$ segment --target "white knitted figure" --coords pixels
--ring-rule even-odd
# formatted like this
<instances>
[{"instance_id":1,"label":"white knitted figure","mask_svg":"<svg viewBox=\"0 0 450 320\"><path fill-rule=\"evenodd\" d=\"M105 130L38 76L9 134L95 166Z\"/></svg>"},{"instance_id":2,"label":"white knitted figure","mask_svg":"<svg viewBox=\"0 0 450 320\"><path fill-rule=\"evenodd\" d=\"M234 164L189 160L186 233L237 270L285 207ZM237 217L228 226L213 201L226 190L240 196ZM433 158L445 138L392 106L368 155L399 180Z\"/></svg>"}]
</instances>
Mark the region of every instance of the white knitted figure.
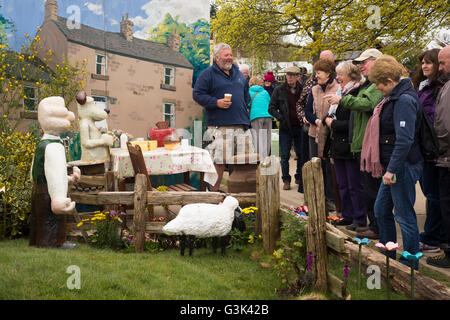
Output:
<instances>
[{"instance_id":1,"label":"white knitted figure","mask_svg":"<svg viewBox=\"0 0 450 320\"><path fill-rule=\"evenodd\" d=\"M108 133L103 133L95 126L95 121L101 121L107 119L107 112L95 106L93 98L89 96L86 96L85 92L80 92L77 96L78 113L80 133L80 139L82 152L81 157L81 161L91 162L92 161L104 161L109 160L109 149L113 144L114 139L112 135Z\"/></svg>"},{"instance_id":2,"label":"white knitted figure","mask_svg":"<svg viewBox=\"0 0 450 320\"><path fill-rule=\"evenodd\" d=\"M190 235L202 238L209 237L222 237L227 235L231 230L234 217L234 211L239 206L239 202L233 197L227 196L222 204L216 205L203 203L186 205L181 208L176 218L172 220L163 227L162 231L169 235Z\"/></svg>"},{"instance_id":3,"label":"white knitted figure","mask_svg":"<svg viewBox=\"0 0 450 320\"><path fill-rule=\"evenodd\" d=\"M75 204L68 196L68 184L77 182L80 177L80 171L77 167L73 167L73 174L68 177L65 150L60 135L69 130L71 123L75 118L73 113L66 109L63 97L47 97L40 102L38 108L38 120L44 134L36 149L33 161L31 174L33 182L32 203L32 210L30 222L30 245L40 247L58 247L64 249L72 249L76 245L69 243L65 243L66 229L66 223L65 214L69 214L75 209Z\"/></svg>"}]
</instances>

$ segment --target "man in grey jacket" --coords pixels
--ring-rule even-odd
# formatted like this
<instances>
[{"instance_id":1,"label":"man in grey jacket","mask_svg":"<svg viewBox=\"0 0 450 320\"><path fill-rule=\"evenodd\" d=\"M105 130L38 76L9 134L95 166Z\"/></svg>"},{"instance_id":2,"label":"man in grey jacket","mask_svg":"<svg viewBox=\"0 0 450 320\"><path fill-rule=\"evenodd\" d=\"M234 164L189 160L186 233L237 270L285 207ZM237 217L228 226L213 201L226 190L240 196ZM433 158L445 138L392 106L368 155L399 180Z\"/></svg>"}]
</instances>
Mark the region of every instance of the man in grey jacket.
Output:
<instances>
[{"instance_id":1,"label":"man in grey jacket","mask_svg":"<svg viewBox=\"0 0 450 320\"><path fill-rule=\"evenodd\" d=\"M439 142L440 152L437 162L437 167L439 167L439 186L442 220L447 237L447 243L444 249L445 255L441 256L427 258L426 262L431 265L443 268L450 268L450 184L450 44L440 51L438 58L439 62L439 71L443 73L447 81L441 90L438 96L435 113L435 120L434 125Z\"/></svg>"}]
</instances>

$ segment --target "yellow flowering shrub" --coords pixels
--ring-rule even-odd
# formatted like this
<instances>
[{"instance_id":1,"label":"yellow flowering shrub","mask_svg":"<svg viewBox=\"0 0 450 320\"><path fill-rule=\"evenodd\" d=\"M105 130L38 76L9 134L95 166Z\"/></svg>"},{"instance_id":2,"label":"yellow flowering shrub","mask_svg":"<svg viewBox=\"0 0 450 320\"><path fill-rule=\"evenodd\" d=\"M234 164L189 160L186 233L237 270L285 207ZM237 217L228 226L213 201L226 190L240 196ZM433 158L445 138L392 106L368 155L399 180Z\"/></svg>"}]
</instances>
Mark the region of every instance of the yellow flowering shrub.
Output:
<instances>
[{"instance_id":1,"label":"yellow flowering shrub","mask_svg":"<svg viewBox=\"0 0 450 320\"><path fill-rule=\"evenodd\" d=\"M30 177L31 162L36 148L37 142L31 133L24 134L17 132L10 134L3 132L0 136L0 191L0 230L0 238L13 238L22 235L28 228L28 222L31 211L31 195L32 183Z\"/></svg>"},{"instance_id":2,"label":"yellow flowering shrub","mask_svg":"<svg viewBox=\"0 0 450 320\"><path fill-rule=\"evenodd\" d=\"M33 38L28 37L28 43L23 45L20 52L16 52L11 49L7 43L0 45L0 132L11 132L15 131L22 119L21 111L32 112L37 110L37 102L32 99L40 99L50 96L59 96L63 97L67 106L75 99L76 93L84 87L83 83L87 78L85 69L86 69L87 60L85 59L81 62L76 61L73 66L65 57L57 64L49 64L53 59L54 54L50 49L46 52L45 57L38 56L38 50L42 48L39 35Z\"/></svg>"},{"instance_id":3,"label":"yellow flowering shrub","mask_svg":"<svg viewBox=\"0 0 450 320\"><path fill-rule=\"evenodd\" d=\"M82 221L76 225L78 228L87 227L87 229L95 230L93 234L89 237L92 245L98 248L102 248L121 249L126 248L129 244L127 237L123 239L123 231L121 228L121 222L122 224L121 216L125 214L124 212L119 213L114 210L102 212L98 211L94 212L94 216L90 218L82 219Z\"/></svg>"}]
</instances>

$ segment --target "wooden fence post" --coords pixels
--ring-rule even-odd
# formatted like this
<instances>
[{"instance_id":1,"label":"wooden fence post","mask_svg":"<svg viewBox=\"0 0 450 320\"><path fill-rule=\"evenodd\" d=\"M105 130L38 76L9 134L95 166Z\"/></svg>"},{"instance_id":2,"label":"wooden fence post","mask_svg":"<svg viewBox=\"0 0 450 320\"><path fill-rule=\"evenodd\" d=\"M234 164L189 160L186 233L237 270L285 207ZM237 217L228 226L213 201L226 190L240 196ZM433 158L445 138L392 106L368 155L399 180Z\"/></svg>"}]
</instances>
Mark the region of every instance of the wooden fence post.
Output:
<instances>
[{"instance_id":1,"label":"wooden fence post","mask_svg":"<svg viewBox=\"0 0 450 320\"><path fill-rule=\"evenodd\" d=\"M133 222L134 226L135 248L136 253L142 253L144 250L146 223L147 194L147 177L143 174L137 174L135 178L134 199L134 215Z\"/></svg>"},{"instance_id":2,"label":"wooden fence post","mask_svg":"<svg viewBox=\"0 0 450 320\"><path fill-rule=\"evenodd\" d=\"M256 195L257 207L259 208L257 218L256 226L261 225L264 251L267 253L272 253L276 248L276 241L278 241L280 236L280 219L279 215L280 201L279 178L279 170L280 166L279 159L273 155L265 158L258 167L257 176L257 186L258 186Z\"/></svg>"},{"instance_id":3,"label":"wooden fence post","mask_svg":"<svg viewBox=\"0 0 450 320\"><path fill-rule=\"evenodd\" d=\"M305 163L302 170L305 200L309 209L308 222L308 226L306 231L307 241L307 250L312 253L313 257L312 271L316 280L315 287L319 290L327 291L327 285L328 257L327 249L326 232L326 212L323 175L322 171L320 158L315 157L310 161Z\"/></svg>"}]
</instances>

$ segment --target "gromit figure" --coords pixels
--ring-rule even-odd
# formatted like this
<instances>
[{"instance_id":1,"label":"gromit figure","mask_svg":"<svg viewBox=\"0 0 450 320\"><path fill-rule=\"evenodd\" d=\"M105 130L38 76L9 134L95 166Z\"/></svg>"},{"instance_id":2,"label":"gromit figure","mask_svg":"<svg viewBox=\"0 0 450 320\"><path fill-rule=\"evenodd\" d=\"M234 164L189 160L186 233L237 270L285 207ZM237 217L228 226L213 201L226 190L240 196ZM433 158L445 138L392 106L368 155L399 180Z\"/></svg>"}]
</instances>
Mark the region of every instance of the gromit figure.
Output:
<instances>
[{"instance_id":1,"label":"gromit figure","mask_svg":"<svg viewBox=\"0 0 450 320\"><path fill-rule=\"evenodd\" d=\"M80 134L81 150L82 152L80 161L84 162L101 161L106 161L110 159L109 148L113 145L114 139L111 134L103 133L96 127L95 122L107 119L109 111L108 109L102 110L96 106L92 97L86 96L86 92L80 92L77 96L77 101L79 124Z\"/></svg>"},{"instance_id":2,"label":"gromit figure","mask_svg":"<svg viewBox=\"0 0 450 320\"><path fill-rule=\"evenodd\" d=\"M64 145L60 138L61 134L68 131L71 123L75 120L74 114L66 109L64 99L60 97L47 97L40 102L38 108L38 120L44 134L36 149L32 166L32 178L33 182L32 199L32 208L30 226L30 236L29 245L40 247L56 247L64 249L72 249L76 245L65 242L66 234L66 214L70 214L75 209L75 204L68 196L68 184L77 182L80 177L80 169L74 166L72 175L68 177Z\"/></svg>"}]
</instances>

